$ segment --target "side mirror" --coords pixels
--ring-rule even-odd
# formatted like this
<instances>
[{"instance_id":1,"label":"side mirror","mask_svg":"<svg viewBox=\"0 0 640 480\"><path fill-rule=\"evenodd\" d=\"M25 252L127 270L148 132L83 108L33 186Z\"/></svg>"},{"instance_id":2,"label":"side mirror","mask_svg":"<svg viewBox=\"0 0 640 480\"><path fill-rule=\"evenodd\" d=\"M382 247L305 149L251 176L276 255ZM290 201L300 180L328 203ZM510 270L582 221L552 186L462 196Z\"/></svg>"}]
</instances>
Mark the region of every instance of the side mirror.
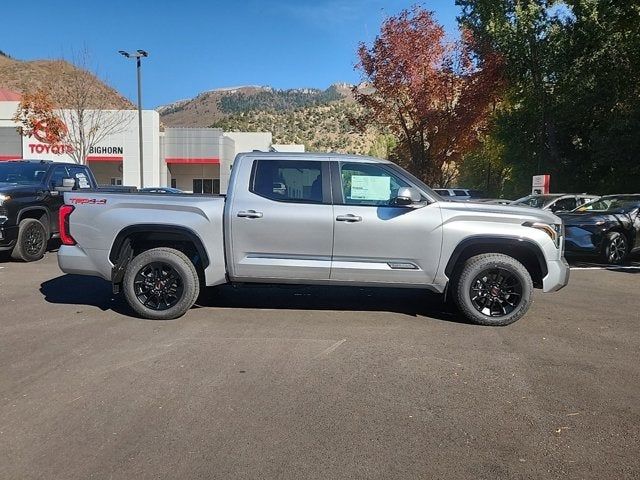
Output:
<instances>
[{"instance_id":1,"label":"side mirror","mask_svg":"<svg viewBox=\"0 0 640 480\"><path fill-rule=\"evenodd\" d=\"M396 196L392 200L391 204L398 206L409 206L413 204L418 203L423 199L420 194L415 188L409 187L402 187L398 189Z\"/></svg>"},{"instance_id":2,"label":"side mirror","mask_svg":"<svg viewBox=\"0 0 640 480\"><path fill-rule=\"evenodd\" d=\"M55 187L55 191L62 192L71 191L75 188L76 184L76 183L75 179L71 178L64 178L62 181L62 186L59 186Z\"/></svg>"}]
</instances>

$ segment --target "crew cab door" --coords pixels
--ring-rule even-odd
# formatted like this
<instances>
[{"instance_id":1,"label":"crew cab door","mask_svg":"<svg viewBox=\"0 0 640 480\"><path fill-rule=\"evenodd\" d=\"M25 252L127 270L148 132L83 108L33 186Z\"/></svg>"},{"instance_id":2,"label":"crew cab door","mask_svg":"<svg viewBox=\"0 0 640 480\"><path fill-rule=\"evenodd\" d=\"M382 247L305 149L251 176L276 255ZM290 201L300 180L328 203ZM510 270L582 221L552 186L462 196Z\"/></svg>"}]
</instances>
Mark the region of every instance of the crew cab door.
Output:
<instances>
[{"instance_id":1,"label":"crew cab door","mask_svg":"<svg viewBox=\"0 0 640 480\"><path fill-rule=\"evenodd\" d=\"M280 158L253 158L251 166L243 165L242 172L235 180L234 189L227 212L231 243L227 246L230 276L236 281L249 280L278 280L292 283L298 280L329 280L334 225L329 176L329 162ZM250 179L245 177L250 168Z\"/></svg>"},{"instance_id":2,"label":"crew cab door","mask_svg":"<svg viewBox=\"0 0 640 480\"><path fill-rule=\"evenodd\" d=\"M332 162L335 232L331 280L365 283L379 283L415 285L433 284L438 266L442 243L442 217L439 204L425 202L420 206L393 206L390 201L400 187L415 187L408 178L403 178L402 173L385 164L352 162Z\"/></svg>"}]
</instances>

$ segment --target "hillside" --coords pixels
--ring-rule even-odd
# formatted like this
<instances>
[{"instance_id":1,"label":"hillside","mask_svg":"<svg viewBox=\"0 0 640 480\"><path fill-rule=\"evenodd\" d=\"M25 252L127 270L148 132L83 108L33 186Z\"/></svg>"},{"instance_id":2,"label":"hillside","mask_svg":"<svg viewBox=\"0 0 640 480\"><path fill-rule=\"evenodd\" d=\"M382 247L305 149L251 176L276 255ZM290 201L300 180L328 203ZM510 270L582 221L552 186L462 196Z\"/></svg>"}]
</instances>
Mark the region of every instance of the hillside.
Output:
<instances>
[{"instance_id":1,"label":"hillside","mask_svg":"<svg viewBox=\"0 0 640 480\"><path fill-rule=\"evenodd\" d=\"M386 150L379 147L387 144L378 132L359 133L350 126L349 117L357 115L361 107L355 103L351 91L352 86L345 84L335 84L324 90L316 89L297 89L279 90L268 87L250 86L226 88L204 92L192 99L177 102L158 108L163 124L167 126L210 126L219 127L227 131L269 131L273 133L274 143L302 143L310 151L331 151L351 153L386 155Z\"/></svg>"},{"instance_id":2,"label":"hillside","mask_svg":"<svg viewBox=\"0 0 640 480\"><path fill-rule=\"evenodd\" d=\"M82 75L86 82L92 90L89 105L104 108L121 108L125 109L134 108L132 104L115 90L90 73L82 71L67 61L61 60L45 60L23 61L12 58L0 50L0 87L18 92L22 92L43 87L50 89L55 99L63 106L68 105L70 100L59 86L65 83L65 79L75 76Z\"/></svg>"}]
</instances>

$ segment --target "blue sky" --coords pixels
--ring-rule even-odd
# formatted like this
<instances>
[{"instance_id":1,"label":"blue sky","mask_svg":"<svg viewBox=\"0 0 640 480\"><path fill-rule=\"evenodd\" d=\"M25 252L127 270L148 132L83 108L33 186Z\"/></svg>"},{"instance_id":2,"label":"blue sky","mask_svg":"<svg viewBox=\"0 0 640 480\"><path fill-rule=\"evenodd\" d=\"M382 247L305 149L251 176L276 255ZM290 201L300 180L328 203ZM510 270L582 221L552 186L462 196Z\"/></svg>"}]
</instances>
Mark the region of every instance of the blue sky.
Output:
<instances>
[{"instance_id":1,"label":"blue sky","mask_svg":"<svg viewBox=\"0 0 640 480\"><path fill-rule=\"evenodd\" d=\"M356 61L356 49L359 41L372 42L384 18L416 3L410 0L286 0L278 1L240 0L223 2L186 0L167 1L105 0L100 2L68 0L60 2L37 0L29 2L27 12L24 3L13 1L2 6L4 20L0 40L0 49L18 59L72 58L73 52L85 48L91 53L91 61L100 76L133 101L136 95L134 62L118 55L116 51L143 49L151 53L143 64L143 103L145 108L151 108L177 100L194 96L200 92L219 87L255 84L278 88L311 87L324 88L335 82L357 82L359 77L352 67ZM421 5L435 12L437 18L451 34L455 34L457 9L453 0L426 0Z\"/></svg>"}]
</instances>

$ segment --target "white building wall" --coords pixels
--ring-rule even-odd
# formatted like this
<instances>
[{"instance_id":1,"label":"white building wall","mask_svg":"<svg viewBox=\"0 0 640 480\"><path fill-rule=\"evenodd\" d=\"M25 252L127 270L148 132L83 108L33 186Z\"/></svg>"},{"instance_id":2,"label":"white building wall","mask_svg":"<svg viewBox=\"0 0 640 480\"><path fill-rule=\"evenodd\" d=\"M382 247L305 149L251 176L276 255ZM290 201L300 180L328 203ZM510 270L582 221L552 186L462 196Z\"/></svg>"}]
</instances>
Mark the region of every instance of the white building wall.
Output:
<instances>
[{"instance_id":1,"label":"white building wall","mask_svg":"<svg viewBox=\"0 0 640 480\"><path fill-rule=\"evenodd\" d=\"M0 127L16 127L17 125L12 119L17 110L19 103L18 101L0 101Z\"/></svg>"},{"instance_id":2,"label":"white building wall","mask_svg":"<svg viewBox=\"0 0 640 480\"><path fill-rule=\"evenodd\" d=\"M233 140L235 145L235 153L234 157L239 153L250 152L256 150L267 152L270 148L272 143L272 132L225 132L223 135Z\"/></svg>"},{"instance_id":3,"label":"white building wall","mask_svg":"<svg viewBox=\"0 0 640 480\"><path fill-rule=\"evenodd\" d=\"M277 152L301 152L299 153L305 152L305 144L272 144L271 148Z\"/></svg>"}]
</instances>

